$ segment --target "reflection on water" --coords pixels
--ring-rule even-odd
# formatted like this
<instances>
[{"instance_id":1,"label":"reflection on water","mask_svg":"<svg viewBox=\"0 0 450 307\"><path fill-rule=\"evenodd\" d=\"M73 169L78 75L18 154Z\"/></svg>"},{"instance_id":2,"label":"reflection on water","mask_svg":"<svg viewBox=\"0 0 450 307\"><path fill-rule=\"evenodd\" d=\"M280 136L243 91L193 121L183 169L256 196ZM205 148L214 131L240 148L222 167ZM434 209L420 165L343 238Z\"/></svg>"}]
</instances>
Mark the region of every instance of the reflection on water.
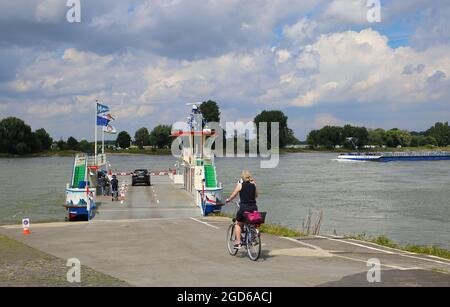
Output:
<instances>
[{"instance_id":1,"label":"reflection on water","mask_svg":"<svg viewBox=\"0 0 450 307\"><path fill-rule=\"evenodd\" d=\"M363 232L376 235L383 234L401 243L422 244L436 244L450 249L450 161L424 162L362 163L342 163L334 161L335 154L316 154L284 154L277 169L260 169L258 159L237 159L223 158L217 160L219 180L223 182L227 195L233 189L242 169L248 169L253 173L260 190L259 208L269 212L267 221L299 228L310 210L316 213L322 209L324 213L324 220L322 226L322 233L350 234ZM19 223L24 215L31 217L33 222L55 220L63 220L64 216L63 202L65 185L71 174L72 158L36 158L32 159L0 159L0 224ZM110 156L113 167L119 170L129 170L145 167L156 170L172 167L175 159L169 156ZM232 212L232 206L225 209Z\"/></svg>"}]
</instances>

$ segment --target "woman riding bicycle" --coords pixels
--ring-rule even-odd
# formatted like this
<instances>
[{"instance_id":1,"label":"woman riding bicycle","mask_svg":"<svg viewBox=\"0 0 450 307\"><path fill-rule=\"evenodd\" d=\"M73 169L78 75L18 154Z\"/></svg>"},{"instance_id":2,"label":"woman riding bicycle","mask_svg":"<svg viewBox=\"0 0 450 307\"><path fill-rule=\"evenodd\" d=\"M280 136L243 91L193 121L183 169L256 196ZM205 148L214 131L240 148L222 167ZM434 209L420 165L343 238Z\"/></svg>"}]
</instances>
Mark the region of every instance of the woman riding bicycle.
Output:
<instances>
[{"instance_id":1,"label":"woman riding bicycle","mask_svg":"<svg viewBox=\"0 0 450 307\"><path fill-rule=\"evenodd\" d=\"M241 245L241 232L243 225L245 219L244 212L248 212L251 213L258 210L256 203L256 199L258 196L258 192L255 180L251 176L250 171L244 170L241 175L241 179L238 183L234 191L231 195L225 202L231 202L239 193L240 199L240 206L236 216L237 223L235 229L236 238L235 247L240 249Z\"/></svg>"}]
</instances>

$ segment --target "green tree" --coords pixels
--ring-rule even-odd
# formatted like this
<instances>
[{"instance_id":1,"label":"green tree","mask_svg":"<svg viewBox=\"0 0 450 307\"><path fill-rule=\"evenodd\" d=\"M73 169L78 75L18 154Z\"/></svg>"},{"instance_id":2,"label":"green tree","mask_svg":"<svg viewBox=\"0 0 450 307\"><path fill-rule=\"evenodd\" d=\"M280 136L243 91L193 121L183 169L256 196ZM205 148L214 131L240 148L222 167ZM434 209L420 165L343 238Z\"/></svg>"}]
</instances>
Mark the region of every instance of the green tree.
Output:
<instances>
[{"instance_id":1,"label":"green tree","mask_svg":"<svg viewBox=\"0 0 450 307\"><path fill-rule=\"evenodd\" d=\"M332 126L326 126L319 130L319 131L317 135L317 140L319 144L320 145L324 146L329 149L333 149L334 148L338 145L342 145L344 142L343 128L342 127Z\"/></svg>"},{"instance_id":2,"label":"green tree","mask_svg":"<svg viewBox=\"0 0 450 307\"><path fill-rule=\"evenodd\" d=\"M257 128L258 141L259 139L259 124L266 121L268 129L267 134L268 141L267 139L267 143L271 148L271 122L279 122L279 145L281 149L286 146L292 137L290 134L292 130L289 129L287 124L288 118L282 111L277 110L263 111L254 118L254 122Z\"/></svg>"},{"instance_id":3,"label":"green tree","mask_svg":"<svg viewBox=\"0 0 450 307\"><path fill-rule=\"evenodd\" d=\"M67 143L67 148L70 150L75 150L75 151L79 150L79 143L75 138L71 136L71 137L68 138Z\"/></svg>"},{"instance_id":4,"label":"green tree","mask_svg":"<svg viewBox=\"0 0 450 307\"><path fill-rule=\"evenodd\" d=\"M37 130L36 129L35 135L36 133L36 136L39 140L40 141L42 150L50 150L53 142L53 140L50 136L46 131L46 130L42 128Z\"/></svg>"},{"instance_id":5,"label":"green tree","mask_svg":"<svg viewBox=\"0 0 450 307\"><path fill-rule=\"evenodd\" d=\"M34 137L32 133L31 127L22 120L18 118L14 117L9 117L0 121L0 152L23 155L31 152L31 149L29 145Z\"/></svg>"},{"instance_id":6,"label":"green tree","mask_svg":"<svg viewBox=\"0 0 450 307\"><path fill-rule=\"evenodd\" d=\"M389 147L396 147L400 146L405 147L410 145L412 140L412 138L411 134L407 131L395 128L390 130L389 129L386 133L385 138L385 144Z\"/></svg>"},{"instance_id":7,"label":"green tree","mask_svg":"<svg viewBox=\"0 0 450 307\"><path fill-rule=\"evenodd\" d=\"M209 100L204 102L200 105L199 109L206 121L211 122L215 122L219 123L220 121L220 114L221 116L220 110L218 105L215 101Z\"/></svg>"},{"instance_id":8,"label":"green tree","mask_svg":"<svg viewBox=\"0 0 450 307\"><path fill-rule=\"evenodd\" d=\"M34 132L32 132L29 140L27 144L29 148L29 151L33 153L38 153L44 150L42 142L39 136Z\"/></svg>"},{"instance_id":9,"label":"green tree","mask_svg":"<svg viewBox=\"0 0 450 307\"><path fill-rule=\"evenodd\" d=\"M131 136L125 131L123 131L119 133L116 140L116 146L120 147L121 148L126 149L130 147L131 140Z\"/></svg>"},{"instance_id":10,"label":"green tree","mask_svg":"<svg viewBox=\"0 0 450 307\"><path fill-rule=\"evenodd\" d=\"M170 146L172 142L171 131L172 130L172 126L166 125L159 125L154 128L150 134L150 144L159 148L163 148L168 147Z\"/></svg>"},{"instance_id":11,"label":"green tree","mask_svg":"<svg viewBox=\"0 0 450 307\"><path fill-rule=\"evenodd\" d=\"M297 145L301 144L300 140L296 137L293 130L289 128L287 130L287 137L286 144L289 145Z\"/></svg>"},{"instance_id":12,"label":"green tree","mask_svg":"<svg viewBox=\"0 0 450 307\"><path fill-rule=\"evenodd\" d=\"M358 147L360 148L368 144L369 137L369 133L367 129L364 127L357 127L349 125L345 125L342 132L344 140L348 138L352 138L356 140L355 142ZM353 144L350 142L344 142L344 145L349 148L353 148Z\"/></svg>"},{"instance_id":13,"label":"green tree","mask_svg":"<svg viewBox=\"0 0 450 307\"><path fill-rule=\"evenodd\" d=\"M381 146L385 145L385 137L386 131L383 129L379 128L377 129L370 129L369 131L368 140L368 144L373 145Z\"/></svg>"},{"instance_id":14,"label":"green tree","mask_svg":"<svg viewBox=\"0 0 450 307\"><path fill-rule=\"evenodd\" d=\"M89 142L88 141L83 139L79 143L79 150L85 153L91 153L95 151L94 148L94 144Z\"/></svg>"},{"instance_id":15,"label":"green tree","mask_svg":"<svg viewBox=\"0 0 450 307\"><path fill-rule=\"evenodd\" d=\"M65 150L67 149L67 145L65 141L63 140L59 140L57 143L58 150L63 151L61 150Z\"/></svg>"},{"instance_id":16,"label":"green tree","mask_svg":"<svg viewBox=\"0 0 450 307\"><path fill-rule=\"evenodd\" d=\"M430 145L435 146L437 145L437 141L432 137L431 136L417 135L412 135L410 146L413 147L426 146Z\"/></svg>"},{"instance_id":17,"label":"green tree","mask_svg":"<svg viewBox=\"0 0 450 307\"><path fill-rule=\"evenodd\" d=\"M144 127L139 129L135 132L135 144L141 148L144 146L148 146L150 143L150 141L149 132L147 128Z\"/></svg>"},{"instance_id":18,"label":"green tree","mask_svg":"<svg viewBox=\"0 0 450 307\"><path fill-rule=\"evenodd\" d=\"M316 147L320 145L318 139L318 135L319 131L317 130L312 130L308 135L306 140L307 144L313 147Z\"/></svg>"},{"instance_id":19,"label":"green tree","mask_svg":"<svg viewBox=\"0 0 450 307\"><path fill-rule=\"evenodd\" d=\"M435 125L426 131L426 136L429 136L434 138L437 142L438 146L448 146L450 143L450 128L448 124L448 122L443 123L439 122L438 121Z\"/></svg>"}]
</instances>

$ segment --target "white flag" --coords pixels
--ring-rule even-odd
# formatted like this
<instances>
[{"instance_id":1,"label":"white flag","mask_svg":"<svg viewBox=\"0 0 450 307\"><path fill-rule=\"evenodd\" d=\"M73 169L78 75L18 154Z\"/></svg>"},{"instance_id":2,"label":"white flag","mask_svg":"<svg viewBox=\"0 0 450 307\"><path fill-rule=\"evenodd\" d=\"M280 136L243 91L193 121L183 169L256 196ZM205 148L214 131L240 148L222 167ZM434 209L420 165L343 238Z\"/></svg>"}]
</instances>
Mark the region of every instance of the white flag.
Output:
<instances>
[{"instance_id":1,"label":"white flag","mask_svg":"<svg viewBox=\"0 0 450 307\"><path fill-rule=\"evenodd\" d=\"M103 131L106 133L111 134L117 134L117 131L115 127L111 125L107 124L109 125L103 127Z\"/></svg>"}]
</instances>

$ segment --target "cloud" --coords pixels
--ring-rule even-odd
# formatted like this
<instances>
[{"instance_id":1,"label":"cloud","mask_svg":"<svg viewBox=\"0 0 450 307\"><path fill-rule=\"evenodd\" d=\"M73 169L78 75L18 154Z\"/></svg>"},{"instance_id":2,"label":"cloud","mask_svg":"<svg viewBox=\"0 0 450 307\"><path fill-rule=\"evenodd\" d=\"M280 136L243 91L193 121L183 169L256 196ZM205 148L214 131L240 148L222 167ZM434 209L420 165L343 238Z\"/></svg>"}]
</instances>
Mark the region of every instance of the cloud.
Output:
<instances>
[{"instance_id":1,"label":"cloud","mask_svg":"<svg viewBox=\"0 0 450 307\"><path fill-rule=\"evenodd\" d=\"M438 2L438 3L425 9L421 15L421 21L411 39L415 47L421 50L425 50L431 46L436 45L448 45L450 42L450 34L448 30L450 27L450 21L448 17L450 14L450 7L447 1L444 6L442 3Z\"/></svg>"},{"instance_id":2,"label":"cloud","mask_svg":"<svg viewBox=\"0 0 450 307\"><path fill-rule=\"evenodd\" d=\"M332 0L327 6L323 14L323 19L333 19L341 22L355 24L368 24L367 17L368 8L367 4L367 0Z\"/></svg>"},{"instance_id":3,"label":"cloud","mask_svg":"<svg viewBox=\"0 0 450 307\"><path fill-rule=\"evenodd\" d=\"M148 1L82 1L82 24L70 24L65 21L65 1L48 0L36 1L1 1L0 32L0 110L3 115L13 114L21 116L40 126L48 126L56 133L61 133L60 125L72 125L65 133L90 135L91 113L96 99L111 105L121 120L118 124L129 130L158 123L171 123L184 118L186 102L212 99L219 102L226 119L252 119L259 110L273 108L288 110L291 125L303 136L303 130L319 125L352 122L373 125L391 124L397 120L407 125L411 122L435 122L437 113L442 115L450 96L450 41L447 36L447 11L450 7L445 1L428 2L420 0L387 2L383 10L383 24L367 25L365 1L356 0L312 1L283 0L233 1L156 0ZM403 22L409 25L408 31L415 33L410 46L393 47L390 41L391 27Z\"/></svg>"},{"instance_id":4,"label":"cloud","mask_svg":"<svg viewBox=\"0 0 450 307\"><path fill-rule=\"evenodd\" d=\"M0 31L0 41L4 44L14 44L21 47L34 46L46 49L57 48L62 44L78 49L104 54L116 53L131 48L138 49L167 57L182 59L190 59L208 56L218 56L232 51L250 49L263 46L270 40L275 39L276 35L273 30L278 24L284 24L290 19L304 14L319 4L324 0L263 0L253 1L239 0L227 1L205 0L201 1L193 0L176 1L172 0L120 1L97 0L93 1L82 1L81 24L69 24L65 19L67 8L64 1L50 0L32 2L25 0L1 1L2 14L0 18L0 25L9 31Z\"/></svg>"},{"instance_id":5,"label":"cloud","mask_svg":"<svg viewBox=\"0 0 450 307\"><path fill-rule=\"evenodd\" d=\"M356 103L408 104L413 103L428 103L438 98L448 97L449 91L441 87L438 94L435 88L429 86L430 74L433 81L437 79L446 83L446 75L450 70L450 63L447 53L450 47L436 47L419 52L411 48L393 48L389 47L387 38L372 30L368 29L358 32L351 31L322 36L318 41L311 45L307 52L317 52L319 60L319 71L308 75L309 86L307 90L291 100L293 104L300 106L309 106L318 104L341 103L352 101ZM441 72L435 77L436 69Z\"/></svg>"},{"instance_id":6,"label":"cloud","mask_svg":"<svg viewBox=\"0 0 450 307\"><path fill-rule=\"evenodd\" d=\"M335 126L342 125L343 123L343 121L330 114L318 114L314 119L314 127L319 128L329 125L331 126Z\"/></svg>"}]
</instances>

